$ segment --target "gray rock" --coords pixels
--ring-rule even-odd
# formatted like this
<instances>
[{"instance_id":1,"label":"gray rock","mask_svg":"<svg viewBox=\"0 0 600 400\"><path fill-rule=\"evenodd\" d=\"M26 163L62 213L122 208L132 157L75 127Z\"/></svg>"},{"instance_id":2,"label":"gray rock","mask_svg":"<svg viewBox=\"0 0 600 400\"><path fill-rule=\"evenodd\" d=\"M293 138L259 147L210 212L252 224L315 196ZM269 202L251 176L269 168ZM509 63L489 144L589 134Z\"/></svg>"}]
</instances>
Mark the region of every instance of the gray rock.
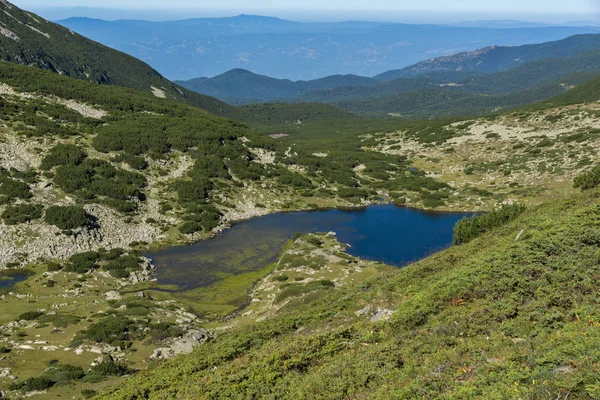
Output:
<instances>
[{"instance_id":1,"label":"gray rock","mask_svg":"<svg viewBox=\"0 0 600 400\"><path fill-rule=\"evenodd\" d=\"M391 317L394 313L394 311L389 309L377 308L376 310L376 314L371 317L370 321L372 322L387 321L391 319Z\"/></svg>"},{"instance_id":2,"label":"gray rock","mask_svg":"<svg viewBox=\"0 0 600 400\"><path fill-rule=\"evenodd\" d=\"M115 291L110 291L104 294L109 301L113 300L115 301L122 300L123 298L119 292Z\"/></svg>"},{"instance_id":3,"label":"gray rock","mask_svg":"<svg viewBox=\"0 0 600 400\"><path fill-rule=\"evenodd\" d=\"M16 378L12 373L12 371L8 368L2 368L4 369L0 369L0 379L4 379L15 380ZM4 397L0 396L0 399Z\"/></svg>"},{"instance_id":4,"label":"gray rock","mask_svg":"<svg viewBox=\"0 0 600 400\"><path fill-rule=\"evenodd\" d=\"M370 312L372 308L371 306L367 306L360 310L359 310L355 313L357 316L361 316L366 314Z\"/></svg>"},{"instance_id":5,"label":"gray rock","mask_svg":"<svg viewBox=\"0 0 600 400\"><path fill-rule=\"evenodd\" d=\"M575 372L575 369L569 366L562 366L560 367L555 369L554 372L557 373L563 374L567 374Z\"/></svg>"},{"instance_id":6,"label":"gray rock","mask_svg":"<svg viewBox=\"0 0 600 400\"><path fill-rule=\"evenodd\" d=\"M171 341L169 345L167 346L155 349L153 353L150 357L150 359L159 360L164 360L172 358L178 355L187 354L191 353L195 349L213 338L212 332L200 329L190 329L184 336Z\"/></svg>"}]
</instances>

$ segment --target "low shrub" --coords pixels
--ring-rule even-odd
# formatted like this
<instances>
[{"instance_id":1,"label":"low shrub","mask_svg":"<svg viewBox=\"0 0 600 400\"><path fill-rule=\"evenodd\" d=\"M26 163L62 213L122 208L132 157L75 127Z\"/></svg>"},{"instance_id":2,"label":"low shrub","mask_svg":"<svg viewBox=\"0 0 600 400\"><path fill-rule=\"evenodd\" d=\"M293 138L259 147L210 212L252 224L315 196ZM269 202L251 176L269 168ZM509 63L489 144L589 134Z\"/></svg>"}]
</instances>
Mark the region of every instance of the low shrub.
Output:
<instances>
[{"instance_id":1,"label":"low shrub","mask_svg":"<svg viewBox=\"0 0 600 400\"><path fill-rule=\"evenodd\" d=\"M91 373L94 374L106 376L122 376L130 373L129 369L125 364L117 363L111 359L102 362L96 365L91 368Z\"/></svg>"},{"instance_id":2,"label":"low shrub","mask_svg":"<svg viewBox=\"0 0 600 400\"><path fill-rule=\"evenodd\" d=\"M79 147L71 144L58 144L52 148L46 157L42 160L41 169L48 170L56 166L69 165L75 166L81 164L86 157L86 153Z\"/></svg>"},{"instance_id":3,"label":"low shrub","mask_svg":"<svg viewBox=\"0 0 600 400\"><path fill-rule=\"evenodd\" d=\"M323 240L316 236L312 236L312 235L305 238L306 242L307 242L315 246L319 247L324 244Z\"/></svg>"},{"instance_id":4,"label":"low shrub","mask_svg":"<svg viewBox=\"0 0 600 400\"><path fill-rule=\"evenodd\" d=\"M464 218L455 225L454 230L454 235L453 239L455 244L460 244L467 243L479 236L492 229L503 225L515 219L525 211L526 207L518 204L516 205L505 206L498 210L493 211L487 214L476 216L469 218Z\"/></svg>"},{"instance_id":5,"label":"low shrub","mask_svg":"<svg viewBox=\"0 0 600 400\"><path fill-rule=\"evenodd\" d=\"M92 225L94 221L93 217L86 212L81 206L67 206L63 207L59 206L52 206L47 209L45 213L44 219L47 223L58 227L63 230L71 230L84 227L88 227Z\"/></svg>"},{"instance_id":6,"label":"low shrub","mask_svg":"<svg viewBox=\"0 0 600 400\"><path fill-rule=\"evenodd\" d=\"M41 205L33 204L19 204L21 205L11 206L7 207L2 214L2 219L6 225L15 225L29 222L35 220L42 218L42 212L43 208Z\"/></svg>"},{"instance_id":7,"label":"low shrub","mask_svg":"<svg viewBox=\"0 0 600 400\"><path fill-rule=\"evenodd\" d=\"M64 269L68 272L85 273L96 268L96 263L100 258L100 254L97 252L86 252L73 255L69 258L69 262Z\"/></svg>"},{"instance_id":8,"label":"low shrub","mask_svg":"<svg viewBox=\"0 0 600 400\"><path fill-rule=\"evenodd\" d=\"M582 191L590 190L600 185L600 165L590 171L584 172L577 176L574 180L574 188L581 188Z\"/></svg>"},{"instance_id":9,"label":"low shrub","mask_svg":"<svg viewBox=\"0 0 600 400\"><path fill-rule=\"evenodd\" d=\"M39 311L28 311L30 312L25 312L19 315L18 320L23 320L30 321L35 320L41 316L45 314L44 313Z\"/></svg>"}]
</instances>

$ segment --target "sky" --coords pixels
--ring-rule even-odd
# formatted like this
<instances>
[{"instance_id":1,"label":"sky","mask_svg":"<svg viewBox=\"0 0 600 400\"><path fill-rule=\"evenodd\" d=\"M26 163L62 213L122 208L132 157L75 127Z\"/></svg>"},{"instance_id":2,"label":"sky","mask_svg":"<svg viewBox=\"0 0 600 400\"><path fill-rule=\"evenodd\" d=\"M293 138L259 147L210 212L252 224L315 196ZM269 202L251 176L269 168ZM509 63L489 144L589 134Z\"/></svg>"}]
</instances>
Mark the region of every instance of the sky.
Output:
<instances>
[{"instance_id":1,"label":"sky","mask_svg":"<svg viewBox=\"0 0 600 400\"><path fill-rule=\"evenodd\" d=\"M58 0L12 0L17 6L35 11L63 8L63 12L76 12L65 8L78 7L128 10L128 15L137 11L140 16L167 11L165 16L180 13L191 17L236 15L242 13L250 13L286 17L297 15L300 19L320 16L325 19L337 19L355 16L364 19L371 17L394 19L419 15L448 15L454 20L467 20L475 18L494 19L545 20L549 22L581 19L590 20L600 20L600 0L503 0L499 1L477 0L430 0L426 1L404 0L248 0L197 1L193 0L131 0ZM85 9L79 9L78 13L85 13Z\"/></svg>"}]
</instances>

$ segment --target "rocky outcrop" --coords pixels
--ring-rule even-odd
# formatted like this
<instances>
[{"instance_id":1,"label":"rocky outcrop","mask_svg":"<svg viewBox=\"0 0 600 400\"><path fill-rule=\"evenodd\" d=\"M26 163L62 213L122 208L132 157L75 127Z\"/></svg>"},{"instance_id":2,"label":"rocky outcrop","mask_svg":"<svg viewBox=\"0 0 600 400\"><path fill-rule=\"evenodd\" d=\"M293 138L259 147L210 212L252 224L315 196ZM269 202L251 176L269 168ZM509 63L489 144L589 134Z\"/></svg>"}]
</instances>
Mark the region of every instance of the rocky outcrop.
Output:
<instances>
[{"instance_id":1,"label":"rocky outcrop","mask_svg":"<svg viewBox=\"0 0 600 400\"><path fill-rule=\"evenodd\" d=\"M128 223L116 212L102 205L91 204L85 206L86 211L97 218L99 227L95 229L82 229L69 236L62 234L58 228L48 225L42 219L30 223L13 226L8 226L0 223L0 235L3 239L0 243L0 269L9 263L20 259L24 264L41 258L54 259L66 259L75 254L99 249L128 248L132 241L153 243L161 235L158 228L146 222ZM138 278L145 280L144 276L149 276L142 271L142 275Z\"/></svg>"},{"instance_id":2,"label":"rocky outcrop","mask_svg":"<svg viewBox=\"0 0 600 400\"><path fill-rule=\"evenodd\" d=\"M156 266L152 264L151 260L145 257L141 257L142 261L140 265L140 271L135 271L130 273L129 281L131 284L135 284L152 280L156 269ZM143 291L142 296L143 298Z\"/></svg>"},{"instance_id":3,"label":"rocky outcrop","mask_svg":"<svg viewBox=\"0 0 600 400\"><path fill-rule=\"evenodd\" d=\"M150 358L154 360L164 360L172 358L178 355L188 354L201 345L209 341L213 338L213 334L207 330L201 329L189 329L183 337L171 340L166 346L155 349Z\"/></svg>"}]
</instances>

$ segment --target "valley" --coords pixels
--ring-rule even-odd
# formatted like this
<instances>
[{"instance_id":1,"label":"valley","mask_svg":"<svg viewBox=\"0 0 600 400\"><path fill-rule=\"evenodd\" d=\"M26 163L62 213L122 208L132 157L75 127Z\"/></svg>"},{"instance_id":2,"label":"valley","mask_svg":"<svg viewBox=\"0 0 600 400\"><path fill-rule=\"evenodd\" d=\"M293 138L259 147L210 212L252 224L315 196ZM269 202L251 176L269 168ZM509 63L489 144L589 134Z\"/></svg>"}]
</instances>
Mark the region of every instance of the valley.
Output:
<instances>
[{"instance_id":1,"label":"valley","mask_svg":"<svg viewBox=\"0 0 600 400\"><path fill-rule=\"evenodd\" d=\"M570 28L486 29L490 41L502 34L516 41L550 35L556 41L520 46L496 46L426 60L370 78L343 74L305 82L276 79L237 69L217 77L173 83L145 63L0 0L0 294L0 398L19 399L313 398L598 398L597 372L600 317L597 311L600 98L599 39L593 28ZM213 31L258 29L252 16L234 20L187 21L198 28L214 22ZM270 18L268 32L298 33L307 26ZM108 22L69 21L94 25L94 29L129 26L127 21ZM367 29L395 31L403 26L374 24ZM366 27L343 22L336 29L360 30ZM329 33L330 24L310 27ZM138 35L149 26L140 22ZM439 28L421 26L426 33Z\"/></svg>"},{"instance_id":2,"label":"valley","mask_svg":"<svg viewBox=\"0 0 600 400\"><path fill-rule=\"evenodd\" d=\"M351 75L336 75L309 81L291 81L259 75L246 70L236 69L212 78L202 78L177 82L192 91L216 97L233 105L253 105L263 103L316 103L330 105L364 118L432 119L459 116L480 116L505 112L561 94L597 76L600 44L598 34L572 36L555 42L511 47L491 47L460 54L430 59L399 70L393 70L371 78Z\"/></svg>"},{"instance_id":3,"label":"valley","mask_svg":"<svg viewBox=\"0 0 600 400\"><path fill-rule=\"evenodd\" d=\"M553 41L580 34L598 34L598 28L593 26L579 26L488 27L395 23L387 21L301 22L256 15L243 14L224 18L195 18L179 21L162 22L127 20L107 21L88 18L71 18L59 21L60 25L103 44L129 54L148 63L171 79L180 80L216 76L229 70L241 68L272 77L299 80L317 79L335 74L373 76L420 62L430 58L471 51L490 46L516 46Z\"/></svg>"}]
</instances>

